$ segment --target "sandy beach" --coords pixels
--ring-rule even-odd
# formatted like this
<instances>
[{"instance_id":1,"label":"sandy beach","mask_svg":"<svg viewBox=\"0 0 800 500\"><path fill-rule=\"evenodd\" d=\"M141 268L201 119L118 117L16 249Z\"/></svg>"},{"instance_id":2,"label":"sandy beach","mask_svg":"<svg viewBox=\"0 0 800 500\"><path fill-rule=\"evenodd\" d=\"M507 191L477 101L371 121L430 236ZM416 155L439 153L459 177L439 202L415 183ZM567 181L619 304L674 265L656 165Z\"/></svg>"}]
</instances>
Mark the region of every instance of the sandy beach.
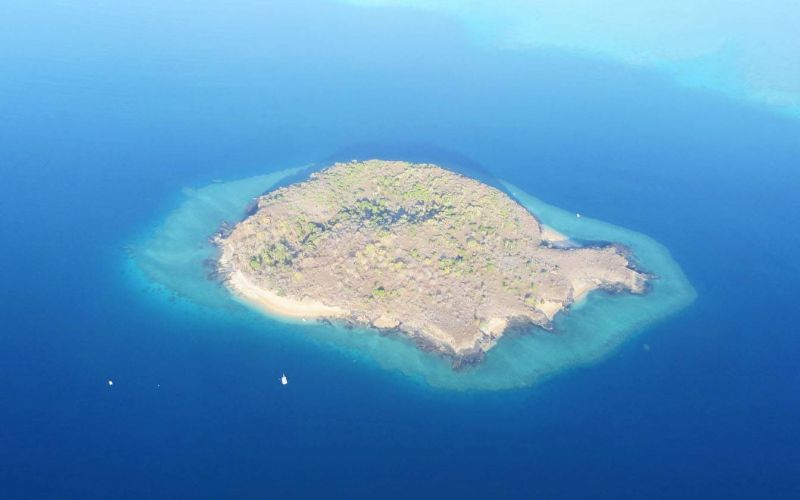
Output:
<instances>
[{"instance_id":1,"label":"sandy beach","mask_svg":"<svg viewBox=\"0 0 800 500\"><path fill-rule=\"evenodd\" d=\"M257 286L241 272L237 270L230 275L227 283L230 289L240 298L249 304L261 309L267 313L296 318L342 317L347 315L348 311L338 307L326 305L309 299L297 300L279 296L275 293Z\"/></svg>"},{"instance_id":2,"label":"sandy beach","mask_svg":"<svg viewBox=\"0 0 800 500\"><path fill-rule=\"evenodd\" d=\"M541 227L541 238L543 241L554 242L558 242L567 241L570 239L561 233L546 225L542 224Z\"/></svg>"},{"instance_id":3,"label":"sandy beach","mask_svg":"<svg viewBox=\"0 0 800 500\"><path fill-rule=\"evenodd\" d=\"M635 290L642 278L628 267L626 257L616 248L581 248L563 234L541 223L535 216L500 190L434 165L382 160L340 162L312 174L307 180L260 196L254 213L218 235L220 275L227 276L229 287L239 298L267 313L293 318L343 318L384 330L398 330L414 338L425 337L441 353L476 361L478 354L492 348L511 320L548 327L554 317L587 291L603 286ZM363 199L359 193L375 193L375 199ZM433 206L450 206L442 213Z\"/></svg>"}]
</instances>

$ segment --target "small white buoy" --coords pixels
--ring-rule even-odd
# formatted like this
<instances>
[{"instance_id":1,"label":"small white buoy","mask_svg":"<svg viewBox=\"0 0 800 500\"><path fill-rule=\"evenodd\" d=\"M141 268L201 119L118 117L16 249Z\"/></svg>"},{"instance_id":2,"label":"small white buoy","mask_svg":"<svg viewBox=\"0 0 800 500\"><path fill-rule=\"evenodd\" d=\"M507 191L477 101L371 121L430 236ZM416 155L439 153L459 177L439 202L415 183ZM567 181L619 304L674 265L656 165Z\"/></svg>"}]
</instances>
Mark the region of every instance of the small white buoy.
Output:
<instances>
[{"instance_id":1,"label":"small white buoy","mask_svg":"<svg viewBox=\"0 0 800 500\"><path fill-rule=\"evenodd\" d=\"M107 382L109 386L113 386L113 380L108 380Z\"/></svg>"},{"instance_id":2,"label":"small white buoy","mask_svg":"<svg viewBox=\"0 0 800 500\"><path fill-rule=\"evenodd\" d=\"M581 216L581 214L580 213L576 213L576 218L580 218Z\"/></svg>"},{"instance_id":3,"label":"small white buoy","mask_svg":"<svg viewBox=\"0 0 800 500\"><path fill-rule=\"evenodd\" d=\"M288 379L284 373L281 378L281 384L283 385L287 385L288 383Z\"/></svg>"}]
</instances>

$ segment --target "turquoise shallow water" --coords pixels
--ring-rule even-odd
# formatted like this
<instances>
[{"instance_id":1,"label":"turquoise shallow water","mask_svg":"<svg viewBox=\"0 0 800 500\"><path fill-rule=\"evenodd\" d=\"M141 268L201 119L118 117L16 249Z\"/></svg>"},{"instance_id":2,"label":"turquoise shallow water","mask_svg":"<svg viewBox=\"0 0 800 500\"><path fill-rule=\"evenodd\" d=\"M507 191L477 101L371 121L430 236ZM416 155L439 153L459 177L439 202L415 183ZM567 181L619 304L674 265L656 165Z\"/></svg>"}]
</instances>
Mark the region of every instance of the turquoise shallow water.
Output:
<instances>
[{"instance_id":1,"label":"turquoise shallow water","mask_svg":"<svg viewBox=\"0 0 800 500\"><path fill-rule=\"evenodd\" d=\"M800 118L800 64L794 55L800 46L796 33L795 21L800 15L800 4L791 0L774 0L764 5L748 2L673 0L622 1L608 2L585 0L577 3L542 0L531 2L512 0L463 2L458 0L341 0L354 4L377 7L402 6L445 14L464 23L482 43L507 47L558 47L656 70L684 85L703 88L748 101Z\"/></svg>"},{"instance_id":2,"label":"turquoise shallow water","mask_svg":"<svg viewBox=\"0 0 800 500\"><path fill-rule=\"evenodd\" d=\"M420 350L401 337L380 335L368 329L348 329L338 325L304 324L298 321L272 317L259 328L266 335L305 335L316 341L315 345L336 349L347 355L441 388L463 390L491 390L515 388L533 384L566 369L600 360L621 343L649 325L691 303L697 295L681 269L664 246L645 235L554 207L510 184L500 182L507 191L544 223L575 240L622 243L632 250L639 267L656 276L651 290L644 295L592 293L569 311L558 316L553 333L538 329L506 335L481 363L461 370L453 370L447 359ZM240 220L252 199L302 169L290 169L273 173L184 191L185 200L163 220L148 238L132 247L134 260L146 278L201 307L229 311L245 307L233 299L219 282L209 278L209 260L215 257L216 251L209 239L222 223Z\"/></svg>"},{"instance_id":3,"label":"turquoise shallow water","mask_svg":"<svg viewBox=\"0 0 800 500\"><path fill-rule=\"evenodd\" d=\"M290 169L273 173L225 183L217 182L199 189L185 188L182 193L184 198L179 207L169 213L145 241L131 246L136 262L151 280L180 296L202 305L230 307L228 293L208 280L208 275L211 270L206 261L215 256L215 250L209 240L225 221L233 221L241 219L249 202L273 186L281 179L301 169Z\"/></svg>"},{"instance_id":4,"label":"turquoise shallow water","mask_svg":"<svg viewBox=\"0 0 800 500\"><path fill-rule=\"evenodd\" d=\"M796 217L800 210L800 123L713 93L688 89L663 74L557 49L506 50L474 39L461 22L435 13L397 9L365 9L324 1L84 1L5 2L0 89L0 208L3 212L0 309L0 498L44 498L431 498L800 499L800 381L796 294L800 257ZM569 212L548 221L547 206L535 206L541 217L568 234L580 230L574 212L647 234L667 248L697 291L695 301L678 312L652 311L632 320L624 342L595 354L579 352L581 361L543 383L501 391L446 389L480 373L452 374L446 364L377 335L281 322L248 310L206 279L207 238L223 218L239 218L243 201L271 185L243 183L227 197L213 195L232 186L212 179L248 179L273 169L354 157L400 158L481 169ZM512 364L516 343L536 342L536 337L507 338L480 369L515 367L519 372L495 371L506 386L535 380L529 356ZM588 320L580 340L574 327L546 337L567 361L570 331L585 349L599 330ZM597 305L609 313L629 298L597 295L563 321ZM753 59L772 67L790 59L764 47ZM172 215L172 229L160 232L162 246L142 247ZM658 267L643 239L637 252L645 266ZM765 24L787 50L792 41ZM181 221L181 202L196 204ZM278 382L283 370L291 378L288 388ZM714 74L706 60L691 63ZM203 187L180 195L184 186Z\"/></svg>"}]
</instances>

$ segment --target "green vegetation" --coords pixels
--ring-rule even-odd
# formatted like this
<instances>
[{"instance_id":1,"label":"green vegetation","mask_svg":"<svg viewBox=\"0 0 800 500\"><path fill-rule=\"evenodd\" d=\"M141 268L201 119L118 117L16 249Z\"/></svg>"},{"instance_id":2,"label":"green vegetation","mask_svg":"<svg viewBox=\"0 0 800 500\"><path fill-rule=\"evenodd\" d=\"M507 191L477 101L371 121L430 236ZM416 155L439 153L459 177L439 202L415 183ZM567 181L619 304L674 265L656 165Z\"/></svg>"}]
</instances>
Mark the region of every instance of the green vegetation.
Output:
<instances>
[{"instance_id":1,"label":"green vegetation","mask_svg":"<svg viewBox=\"0 0 800 500\"><path fill-rule=\"evenodd\" d=\"M411 188L402 193L402 199L406 201L419 202L427 203L433 200L435 195L432 190L429 189L419 182L415 182Z\"/></svg>"},{"instance_id":2,"label":"green vegetation","mask_svg":"<svg viewBox=\"0 0 800 500\"><path fill-rule=\"evenodd\" d=\"M470 270L472 270L465 265L465 259L460 255L453 257L440 257L438 263L438 267L441 272L446 275L451 274L462 276Z\"/></svg>"},{"instance_id":3,"label":"green vegetation","mask_svg":"<svg viewBox=\"0 0 800 500\"><path fill-rule=\"evenodd\" d=\"M531 283L529 290L526 294L524 299L524 303L528 306L534 308L541 301L537 301L537 292L536 288L537 288L535 283Z\"/></svg>"},{"instance_id":4,"label":"green vegetation","mask_svg":"<svg viewBox=\"0 0 800 500\"><path fill-rule=\"evenodd\" d=\"M265 248L264 248L258 258L259 265L265 265L273 267L288 265L292 263L293 254L290 247L286 243L285 241L280 241Z\"/></svg>"},{"instance_id":5,"label":"green vegetation","mask_svg":"<svg viewBox=\"0 0 800 500\"><path fill-rule=\"evenodd\" d=\"M340 164L313 175L310 180L265 195L258 199L258 210L222 239L231 267L255 278L254 283L285 296L302 300L306 298L343 309L350 319L388 325L395 324L413 335L428 334L446 350L469 352L489 349L507 320L527 318L540 325L568 300L576 278L583 279L602 266L597 276L612 283L637 284L623 257L600 249L563 252L541 248L541 226L531 214L498 190L434 166L392 162L371 161ZM477 326L493 329L489 338Z\"/></svg>"}]
</instances>

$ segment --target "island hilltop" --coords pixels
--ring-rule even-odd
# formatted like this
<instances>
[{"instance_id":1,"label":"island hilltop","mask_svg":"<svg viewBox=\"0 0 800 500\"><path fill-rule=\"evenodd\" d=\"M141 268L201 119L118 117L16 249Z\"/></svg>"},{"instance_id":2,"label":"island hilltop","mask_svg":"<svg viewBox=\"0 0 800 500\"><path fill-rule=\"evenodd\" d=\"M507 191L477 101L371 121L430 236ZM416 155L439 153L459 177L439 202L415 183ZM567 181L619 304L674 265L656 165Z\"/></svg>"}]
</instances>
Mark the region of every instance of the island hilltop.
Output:
<instances>
[{"instance_id":1,"label":"island hilltop","mask_svg":"<svg viewBox=\"0 0 800 500\"><path fill-rule=\"evenodd\" d=\"M530 212L498 189L431 164L372 160L361 162L339 163L311 175L309 180L272 191L258 198L248 217L215 238L220 249L219 270L229 288L241 298L274 314L298 317L331 319L403 333L423 347L451 356L456 364L476 361L497 342L509 326L535 325L548 328L556 314L593 289L644 293L647 276L633 268L622 246L578 247L551 245L558 234L544 228Z\"/></svg>"}]
</instances>

